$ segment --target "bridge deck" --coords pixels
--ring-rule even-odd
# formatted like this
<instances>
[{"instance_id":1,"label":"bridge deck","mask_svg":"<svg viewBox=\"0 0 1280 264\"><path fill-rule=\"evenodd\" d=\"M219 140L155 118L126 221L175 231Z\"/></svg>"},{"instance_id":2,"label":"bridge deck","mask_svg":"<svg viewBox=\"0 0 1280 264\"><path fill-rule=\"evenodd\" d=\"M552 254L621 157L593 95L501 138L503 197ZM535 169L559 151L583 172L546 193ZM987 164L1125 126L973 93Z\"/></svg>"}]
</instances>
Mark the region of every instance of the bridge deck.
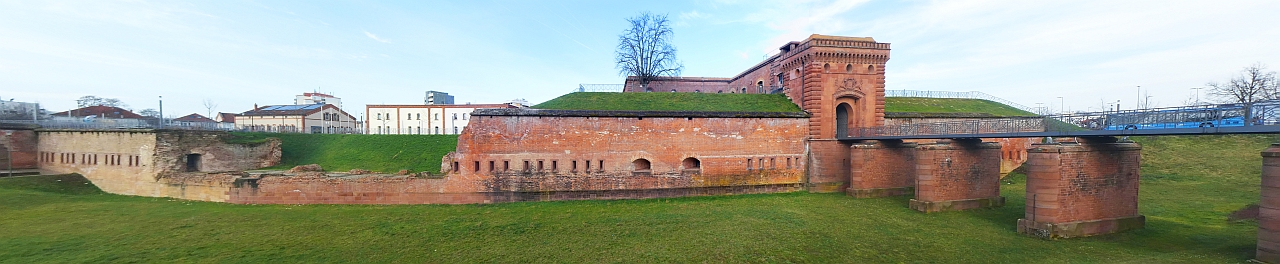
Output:
<instances>
[{"instance_id":1,"label":"bridge deck","mask_svg":"<svg viewBox=\"0 0 1280 264\"><path fill-rule=\"evenodd\" d=\"M1092 130L1068 131L1020 132L984 133L923 134L913 135L858 136L843 137L839 140L846 141L899 139L940 139L963 138L1015 138L1038 137L1092 137L1115 136L1150 136L1173 135L1213 135L1236 134L1280 134L1280 125L1258 125L1254 126L1224 127L1184 128L1140 129L1116 130Z\"/></svg>"}]
</instances>

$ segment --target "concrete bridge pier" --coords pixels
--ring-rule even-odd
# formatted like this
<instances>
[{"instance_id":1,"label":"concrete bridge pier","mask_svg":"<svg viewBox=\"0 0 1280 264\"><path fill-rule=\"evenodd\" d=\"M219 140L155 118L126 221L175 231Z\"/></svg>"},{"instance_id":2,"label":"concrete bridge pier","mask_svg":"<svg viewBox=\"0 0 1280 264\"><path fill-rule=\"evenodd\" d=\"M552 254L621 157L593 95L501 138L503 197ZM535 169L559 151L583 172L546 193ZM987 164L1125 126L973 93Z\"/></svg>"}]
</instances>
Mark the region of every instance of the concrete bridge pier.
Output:
<instances>
[{"instance_id":1,"label":"concrete bridge pier","mask_svg":"<svg viewBox=\"0 0 1280 264\"><path fill-rule=\"evenodd\" d=\"M1000 143L986 142L975 139L938 140L935 144L918 145L916 156L916 180L915 199L910 200L910 208L927 213L931 212L950 211L1003 206L1005 202L999 190L1001 151Z\"/></svg>"},{"instance_id":2,"label":"concrete bridge pier","mask_svg":"<svg viewBox=\"0 0 1280 264\"><path fill-rule=\"evenodd\" d=\"M850 186L847 191L848 195L857 198L869 198L895 196L911 194L915 185L916 153L917 143L907 143L900 140L880 140L878 141L865 141L852 144L850 148Z\"/></svg>"},{"instance_id":3,"label":"concrete bridge pier","mask_svg":"<svg viewBox=\"0 0 1280 264\"><path fill-rule=\"evenodd\" d=\"M1143 228L1146 220L1138 211L1138 199L1141 147L1136 143L1129 141L1119 141L1113 137L1080 138L1077 143L1057 143L1035 144L1028 150L1026 200L1025 218L1018 220L1018 233L1048 239L1080 237L1114 233Z\"/></svg>"},{"instance_id":4,"label":"concrete bridge pier","mask_svg":"<svg viewBox=\"0 0 1280 264\"><path fill-rule=\"evenodd\" d=\"M1275 143L1261 153L1263 160L1263 165L1261 179L1261 193L1258 220L1257 243L1255 260L1267 263L1280 263L1280 143Z\"/></svg>"}]
</instances>

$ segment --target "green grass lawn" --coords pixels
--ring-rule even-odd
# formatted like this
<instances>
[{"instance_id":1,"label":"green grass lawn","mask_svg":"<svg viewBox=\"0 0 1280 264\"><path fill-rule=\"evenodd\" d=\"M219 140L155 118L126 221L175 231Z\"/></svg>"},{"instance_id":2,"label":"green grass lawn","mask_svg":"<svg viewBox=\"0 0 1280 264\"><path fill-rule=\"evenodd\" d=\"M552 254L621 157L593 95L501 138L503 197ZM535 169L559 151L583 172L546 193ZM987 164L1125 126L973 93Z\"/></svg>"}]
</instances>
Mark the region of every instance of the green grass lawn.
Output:
<instances>
[{"instance_id":1,"label":"green grass lawn","mask_svg":"<svg viewBox=\"0 0 1280 264\"><path fill-rule=\"evenodd\" d=\"M906 208L909 197L854 199L838 194L797 193L617 201L530 202L487 205L238 205L104 194L77 176L45 176L0 179L0 249L0 263L57 262L445 262L839 262L850 263L919 262L962 263L1243 263L1253 255L1257 222L1227 223L1226 214L1258 200L1260 161L1257 153L1280 138L1272 135L1136 138L1144 147L1140 208L1148 220L1147 229L1089 238L1047 241L1016 235L1014 222L1023 215L1025 177L1015 174L1006 179L1002 192L1009 204L999 209L924 214Z\"/></svg>"},{"instance_id":2,"label":"green grass lawn","mask_svg":"<svg viewBox=\"0 0 1280 264\"><path fill-rule=\"evenodd\" d=\"M977 99L939 98L901 97L885 97L885 112L933 113L984 113L999 117L1024 116L1036 116L1035 114L992 101Z\"/></svg>"},{"instance_id":3,"label":"green grass lawn","mask_svg":"<svg viewBox=\"0 0 1280 264\"><path fill-rule=\"evenodd\" d=\"M345 171L357 168L374 171L393 173L403 169L415 172L428 172L439 174L442 156L456 149L457 135L414 135L310 134L270 133L233 133L236 137L233 142L253 142L269 137L281 138L282 144L281 165L272 168L287 169L294 166L309 164L320 164L327 171Z\"/></svg>"},{"instance_id":4,"label":"green grass lawn","mask_svg":"<svg viewBox=\"0 0 1280 264\"><path fill-rule=\"evenodd\" d=\"M531 107L539 109L594 110L640 110L663 111L726 111L749 112L801 112L799 108L782 94L726 94L704 93L664 93L660 92L642 93L574 92Z\"/></svg>"}]
</instances>

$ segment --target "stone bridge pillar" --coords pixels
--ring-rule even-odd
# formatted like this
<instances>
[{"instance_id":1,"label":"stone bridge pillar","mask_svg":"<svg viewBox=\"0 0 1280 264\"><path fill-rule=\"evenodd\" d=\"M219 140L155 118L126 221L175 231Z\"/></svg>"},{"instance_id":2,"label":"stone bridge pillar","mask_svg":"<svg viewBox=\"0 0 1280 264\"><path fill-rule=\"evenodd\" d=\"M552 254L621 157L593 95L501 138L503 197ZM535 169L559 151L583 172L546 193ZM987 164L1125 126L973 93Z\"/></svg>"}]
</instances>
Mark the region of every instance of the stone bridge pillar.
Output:
<instances>
[{"instance_id":1,"label":"stone bridge pillar","mask_svg":"<svg viewBox=\"0 0 1280 264\"><path fill-rule=\"evenodd\" d=\"M1129 141L1121 142L1112 137L1083 138L1077 143L1061 143L1035 144L1028 151L1028 166L1025 218L1018 220L1018 233L1049 239L1080 237L1121 232L1145 227L1145 219L1138 211L1138 199L1141 147L1136 143Z\"/></svg>"},{"instance_id":2,"label":"stone bridge pillar","mask_svg":"<svg viewBox=\"0 0 1280 264\"><path fill-rule=\"evenodd\" d=\"M847 194L856 198L868 198L892 196L911 194L915 185L916 153L917 143L905 143L900 140L883 140L881 141L867 141L852 144L850 148L850 158L851 164L850 185Z\"/></svg>"},{"instance_id":3,"label":"stone bridge pillar","mask_svg":"<svg viewBox=\"0 0 1280 264\"><path fill-rule=\"evenodd\" d=\"M910 200L910 208L924 212L951 211L1003 206L1005 201L1000 195L999 184L1000 174L1001 148L998 143L983 142L979 139L958 139L956 140L940 140L933 144L921 145L917 148L916 159L916 180L915 199Z\"/></svg>"},{"instance_id":4,"label":"stone bridge pillar","mask_svg":"<svg viewBox=\"0 0 1280 264\"><path fill-rule=\"evenodd\" d=\"M807 189L811 192L829 193L834 192L845 192L849 182L850 169L849 154L849 143L842 142L835 139L813 139L809 140L810 156L809 169L807 183Z\"/></svg>"},{"instance_id":5,"label":"stone bridge pillar","mask_svg":"<svg viewBox=\"0 0 1280 264\"><path fill-rule=\"evenodd\" d=\"M1255 260L1267 263L1280 263L1280 143L1272 145L1261 153L1263 160L1263 165L1261 179L1261 195L1258 219L1257 243Z\"/></svg>"}]
</instances>

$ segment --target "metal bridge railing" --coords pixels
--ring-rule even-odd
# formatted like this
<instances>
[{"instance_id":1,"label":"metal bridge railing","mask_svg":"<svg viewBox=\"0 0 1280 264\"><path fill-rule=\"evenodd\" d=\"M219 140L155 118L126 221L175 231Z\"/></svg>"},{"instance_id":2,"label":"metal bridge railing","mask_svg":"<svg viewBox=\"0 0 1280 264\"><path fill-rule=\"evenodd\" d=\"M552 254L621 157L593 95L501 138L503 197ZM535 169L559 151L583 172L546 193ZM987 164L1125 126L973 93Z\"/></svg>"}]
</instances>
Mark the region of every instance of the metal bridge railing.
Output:
<instances>
[{"instance_id":1,"label":"metal bridge railing","mask_svg":"<svg viewBox=\"0 0 1280 264\"><path fill-rule=\"evenodd\" d=\"M932 136L940 138L987 134L1012 134L1034 132L1059 132L1056 134L1069 134L1073 132L1097 130L1137 130L1238 127L1274 125L1280 125L1280 100L1243 104L1228 104L1185 106L1147 109L1093 112L1082 112L1069 114L1022 117L969 119L949 122L907 124L854 129L850 131L847 138L903 137L917 137Z\"/></svg>"}]
</instances>

